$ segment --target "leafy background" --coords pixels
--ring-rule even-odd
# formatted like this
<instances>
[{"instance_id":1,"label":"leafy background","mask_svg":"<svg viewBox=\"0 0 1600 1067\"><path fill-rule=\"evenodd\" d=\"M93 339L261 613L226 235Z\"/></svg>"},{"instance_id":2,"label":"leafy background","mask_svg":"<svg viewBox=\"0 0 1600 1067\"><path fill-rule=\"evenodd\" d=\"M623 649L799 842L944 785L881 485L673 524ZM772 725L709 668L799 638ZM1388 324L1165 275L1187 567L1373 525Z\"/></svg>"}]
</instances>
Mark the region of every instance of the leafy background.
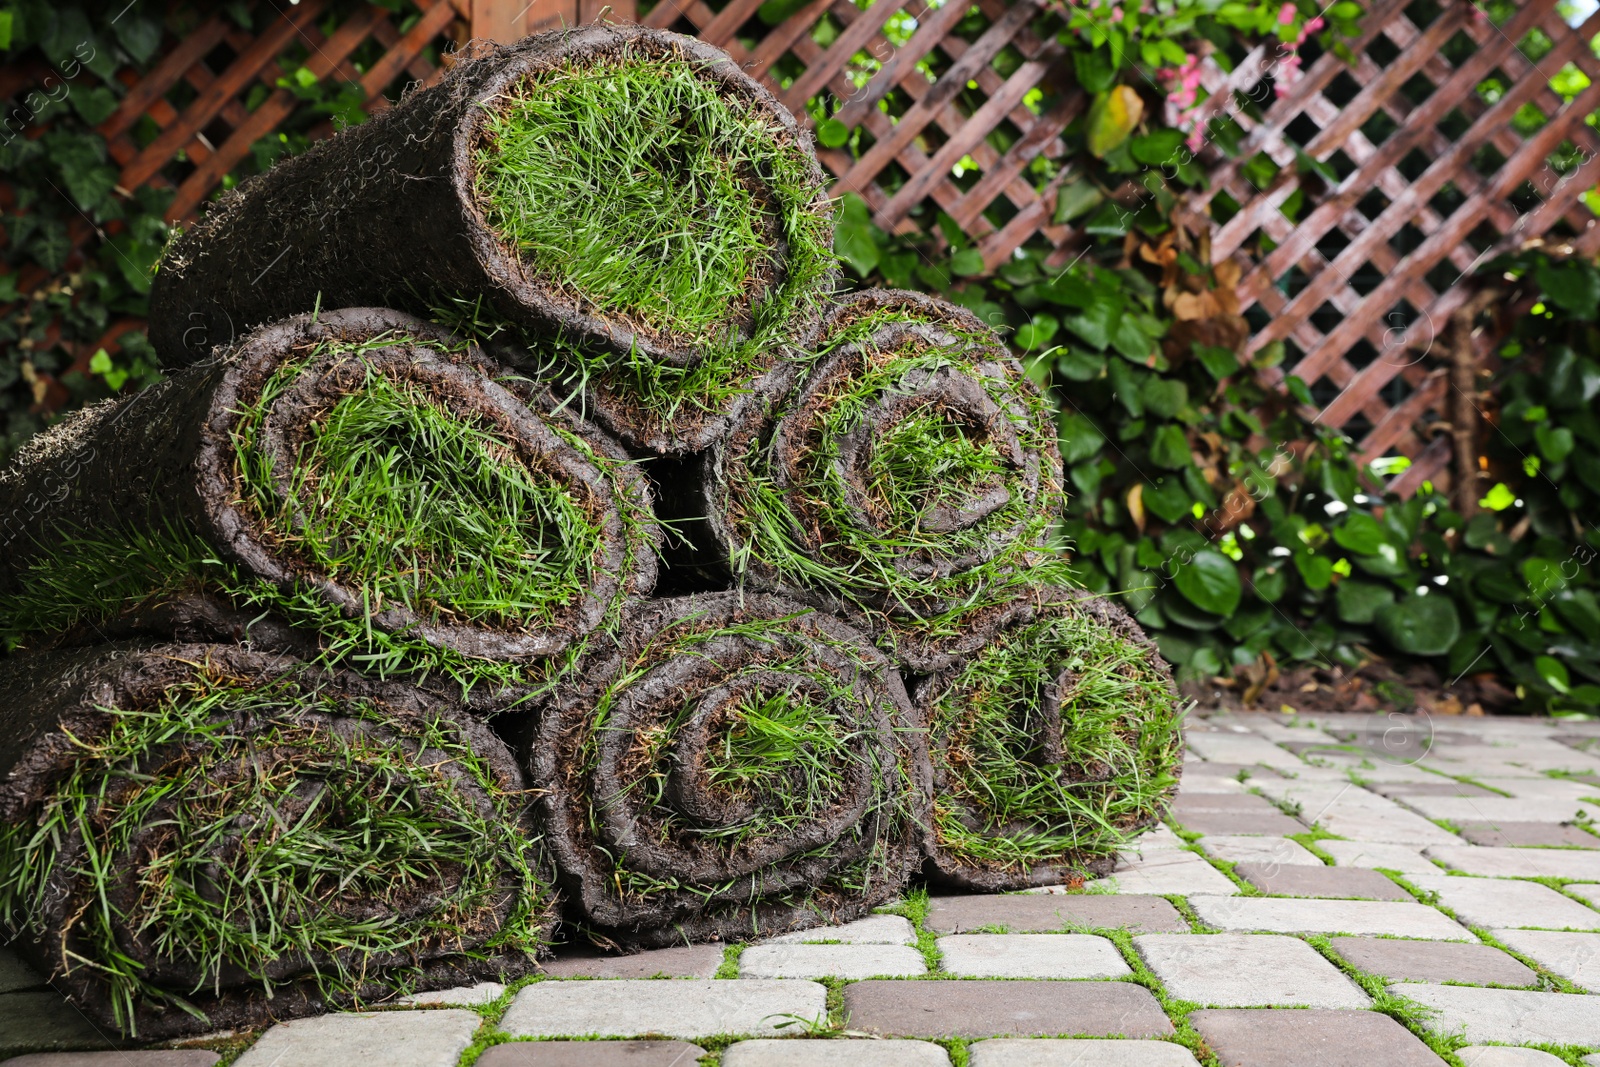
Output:
<instances>
[{"instance_id":1,"label":"leafy background","mask_svg":"<svg viewBox=\"0 0 1600 1067\"><path fill-rule=\"evenodd\" d=\"M1185 117L1201 98L1192 58L1204 48L1226 67L1258 40L1276 41L1283 81L1325 49L1341 50L1363 12L1359 5L1201 0L1090 1L1057 8L1050 24L1094 106L1065 132L1066 155L1034 161L1032 179L1063 179L1055 218L1082 231L1083 255L1062 265L1051 247L1028 246L994 273L950 218L916 216L925 237L888 236L857 197L840 199L835 247L854 282L940 292L1005 331L1033 377L1055 394L1073 496L1062 532L1085 584L1125 598L1193 692L1249 705L1361 709L1421 705L1436 711L1518 710L1569 715L1600 714L1600 612L1592 563L1600 543L1591 521L1600 511L1600 268L1531 251L1488 265L1481 275L1534 302L1501 345L1502 367L1479 393L1486 419L1484 512L1467 520L1429 485L1409 500L1384 499L1381 485L1405 465L1401 456L1361 470L1346 439L1299 416L1311 393L1289 370L1286 394L1259 386L1254 371L1284 361L1283 348L1269 345L1247 366L1239 355L1248 333L1233 295L1237 266L1210 263L1205 235L1173 227L1175 198L1205 179L1194 153L1202 146L1236 155L1243 129L1226 117L1197 132ZM0 50L22 77L1 136L0 445L7 453L66 409L145 386L161 373L142 331L150 273L167 238L167 194L151 187L122 191L98 125L126 92L115 71L145 69L212 6L115 5L16 0L0 10ZM357 87L312 77L290 52L277 82L302 104L227 182L229 186L334 129L366 118ZM824 145L860 152L859 137L818 100L811 114ZM768 0L759 17L776 24L801 4L796 0ZM1270 181L1276 166L1261 156L1246 162L1258 184ZM256 16L246 2L219 6L245 29ZM419 13L405 0L381 0L407 27ZM913 30L902 18L885 27L892 43ZM1142 191L1134 202L1114 195L1132 177ZM328 13L330 29L356 2L341 0ZM145 144L158 132L146 119L133 138ZM1500 22L1514 11L1504 2L1487 9ZM356 52L358 71L377 56Z\"/></svg>"}]
</instances>

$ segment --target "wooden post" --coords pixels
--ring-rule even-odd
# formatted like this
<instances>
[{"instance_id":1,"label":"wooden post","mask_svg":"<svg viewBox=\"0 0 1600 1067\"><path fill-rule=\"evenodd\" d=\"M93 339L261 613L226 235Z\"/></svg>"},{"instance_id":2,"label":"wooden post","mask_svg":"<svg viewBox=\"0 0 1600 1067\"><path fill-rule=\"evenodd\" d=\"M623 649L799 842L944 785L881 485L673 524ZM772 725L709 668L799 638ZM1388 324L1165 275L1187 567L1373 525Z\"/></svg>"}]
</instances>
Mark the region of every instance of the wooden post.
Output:
<instances>
[{"instance_id":1,"label":"wooden post","mask_svg":"<svg viewBox=\"0 0 1600 1067\"><path fill-rule=\"evenodd\" d=\"M472 0L472 37L502 43L511 43L526 35L563 27L586 24L602 17L614 22L635 22L636 0L511 0Z\"/></svg>"},{"instance_id":2,"label":"wooden post","mask_svg":"<svg viewBox=\"0 0 1600 1067\"><path fill-rule=\"evenodd\" d=\"M1474 320L1499 297L1498 291L1491 288L1479 293L1455 311L1451 318L1450 380L1451 384L1451 420L1455 462L1454 466L1456 510L1466 519L1479 513L1482 477L1479 465L1479 426L1481 419L1475 396L1478 359L1473 337Z\"/></svg>"}]
</instances>

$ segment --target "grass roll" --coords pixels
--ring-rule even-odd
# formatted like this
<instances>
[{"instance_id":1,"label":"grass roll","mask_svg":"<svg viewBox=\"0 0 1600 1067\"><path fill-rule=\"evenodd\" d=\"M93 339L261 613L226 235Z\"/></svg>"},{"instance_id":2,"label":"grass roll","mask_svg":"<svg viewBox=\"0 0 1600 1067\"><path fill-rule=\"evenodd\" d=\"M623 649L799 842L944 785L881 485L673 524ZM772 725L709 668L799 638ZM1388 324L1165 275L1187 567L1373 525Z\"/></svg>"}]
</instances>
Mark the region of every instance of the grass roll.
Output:
<instances>
[{"instance_id":1,"label":"grass roll","mask_svg":"<svg viewBox=\"0 0 1600 1067\"><path fill-rule=\"evenodd\" d=\"M195 361L232 330L323 305L389 305L420 312L459 299L528 334L532 347L549 348L624 436L693 437L740 388L775 361L774 341L804 333L836 279L831 208L810 141L789 112L723 52L693 38L641 27L596 25L547 33L462 56L436 85L409 95L394 108L318 144L230 194L172 246L152 286L151 342L169 363Z\"/></svg>"},{"instance_id":2,"label":"grass roll","mask_svg":"<svg viewBox=\"0 0 1600 1067\"><path fill-rule=\"evenodd\" d=\"M377 673L441 674L461 682L517 680L521 666L560 654L654 584L658 538L645 484L618 445L568 412L544 412L490 379L480 353L439 328L387 309L353 309L294 318L256 331L216 362L178 373L126 400L88 410L31 441L0 476L0 514L8 514L0 572L0 624L15 643L82 643L120 632L151 632L201 639L299 635L309 651Z\"/></svg>"},{"instance_id":3,"label":"grass roll","mask_svg":"<svg viewBox=\"0 0 1600 1067\"><path fill-rule=\"evenodd\" d=\"M706 458L702 480L708 526L736 579L755 588L780 592L840 612L917 671L941 669L981 646L1003 618L1006 592L1045 543L1064 503L1061 462L1048 403L993 332L963 308L918 293L870 290L846 297L826 320L820 359L795 391L779 404L753 406Z\"/></svg>"},{"instance_id":4,"label":"grass roll","mask_svg":"<svg viewBox=\"0 0 1600 1067\"><path fill-rule=\"evenodd\" d=\"M400 682L379 682L232 645L121 645L9 658L0 668L0 925L90 1020L146 1041L268 1022L427 989L529 973L553 929L554 897L528 813L520 772L508 749L466 711Z\"/></svg>"},{"instance_id":5,"label":"grass roll","mask_svg":"<svg viewBox=\"0 0 1600 1067\"><path fill-rule=\"evenodd\" d=\"M657 600L630 613L615 650L592 654L541 710L537 725L521 738L542 824L572 920L617 945L642 946L761 936L859 917L894 896L921 862L928 800L928 759L902 683L887 661L850 628L811 609L773 596L716 594Z\"/></svg>"},{"instance_id":6,"label":"grass roll","mask_svg":"<svg viewBox=\"0 0 1600 1067\"><path fill-rule=\"evenodd\" d=\"M1111 872L1119 845L1154 821L1175 790L1182 761L1181 708L1169 668L1135 622L1116 604L1080 591L1038 587L1016 596L1007 621L990 643L961 666L929 677L917 686L917 706L928 725L935 784L934 841L929 867L938 881L969 890L988 892L1067 883Z\"/></svg>"}]
</instances>

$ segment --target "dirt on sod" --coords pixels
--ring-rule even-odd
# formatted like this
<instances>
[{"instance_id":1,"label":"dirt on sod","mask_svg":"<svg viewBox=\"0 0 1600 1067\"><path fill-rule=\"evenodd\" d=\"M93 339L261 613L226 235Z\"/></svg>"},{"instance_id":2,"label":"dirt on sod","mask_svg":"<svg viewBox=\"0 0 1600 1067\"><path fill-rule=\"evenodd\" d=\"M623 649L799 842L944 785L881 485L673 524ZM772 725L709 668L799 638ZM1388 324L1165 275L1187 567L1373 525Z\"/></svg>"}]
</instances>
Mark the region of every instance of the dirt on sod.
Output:
<instances>
[{"instance_id":1,"label":"dirt on sod","mask_svg":"<svg viewBox=\"0 0 1600 1067\"><path fill-rule=\"evenodd\" d=\"M13 644L86 643L119 633L164 632L185 639L251 639L339 661L357 660L369 671L513 682L516 667L558 656L654 583L659 536L643 479L616 444L569 412L541 412L531 393L520 398L487 377L492 368L475 349L442 330L397 312L357 309L295 318L257 331L215 364L184 371L125 401L92 409L34 440L0 476L0 503L12 517L0 573L0 615ZM80 457L71 492L45 506L29 506L47 495L65 457Z\"/></svg>"},{"instance_id":2,"label":"dirt on sod","mask_svg":"<svg viewBox=\"0 0 1600 1067\"><path fill-rule=\"evenodd\" d=\"M97 1024L149 1042L388 1000L414 987L434 988L527 974L554 929L555 899L530 817L520 769L504 744L464 710L412 686L321 670L296 659L225 645L123 645L7 658L0 668L0 924L17 935L10 942Z\"/></svg>"},{"instance_id":3,"label":"dirt on sod","mask_svg":"<svg viewBox=\"0 0 1600 1067\"><path fill-rule=\"evenodd\" d=\"M920 863L928 802L928 759L900 678L862 636L826 614L777 597L726 593L654 601L635 610L623 621L615 649L588 657L533 716L510 724L526 765L572 920L601 943L635 947L765 936L858 917L893 897Z\"/></svg>"}]
</instances>

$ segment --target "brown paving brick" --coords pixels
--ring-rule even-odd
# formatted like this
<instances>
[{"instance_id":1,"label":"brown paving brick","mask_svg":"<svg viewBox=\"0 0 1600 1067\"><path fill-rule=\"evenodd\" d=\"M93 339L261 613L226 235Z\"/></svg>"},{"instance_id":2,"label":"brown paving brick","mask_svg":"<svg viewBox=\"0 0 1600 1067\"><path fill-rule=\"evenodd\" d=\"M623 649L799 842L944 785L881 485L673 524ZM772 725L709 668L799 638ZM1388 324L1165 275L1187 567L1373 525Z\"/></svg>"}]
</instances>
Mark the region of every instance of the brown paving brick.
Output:
<instances>
[{"instance_id":1,"label":"brown paving brick","mask_svg":"<svg viewBox=\"0 0 1600 1067\"><path fill-rule=\"evenodd\" d=\"M5 1061L5 1067L210 1067L221 1058L220 1053L202 1049L37 1053L19 1056Z\"/></svg>"},{"instance_id":2,"label":"brown paving brick","mask_svg":"<svg viewBox=\"0 0 1600 1067\"><path fill-rule=\"evenodd\" d=\"M1277 808L1261 796L1246 793L1234 794L1180 794L1173 804L1172 810L1181 820L1184 815L1201 812L1279 813Z\"/></svg>"},{"instance_id":3,"label":"brown paving brick","mask_svg":"<svg viewBox=\"0 0 1600 1067\"><path fill-rule=\"evenodd\" d=\"M1521 986L1534 984L1538 979L1534 972L1500 949L1484 944L1441 941L1422 941L1364 937L1335 937L1330 942L1335 952L1352 965L1363 971L1402 981L1451 982Z\"/></svg>"},{"instance_id":4,"label":"brown paving brick","mask_svg":"<svg viewBox=\"0 0 1600 1067\"><path fill-rule=\"evenodd\" d=\"M1573 826L1555 823L1515 822L1460 823L1460 832L1471 844L1487 846L1566 846L1600 850L1600 838Z\"/></svg>"},{"instance_id":5,"label":"brown paving brick","mask_svg":"<svg viewBox=\"0 0 1600 1067\"><path fill-rule=\"evenodd\" d=\"M1003 927L1009 933L1044 933L1068 930L1127 928L1134 933L1189 932L1190 926L1169 902L1157 896L1084 894L1009 894L932 897L924 926L938 933L974 932L983 927Z\"/></svg>"},{"instance_id":6,"label":"brown paving brick","mask_svg":"<svg viewBox=\"0 0 1600 1067\"><path fill-rule=\"evenodd\" d=\"M1374 870L1354 867L1337 867L1264 863L1240 863L1233 868L1236 874L1264 892L1272 895L1329 898L1411 901L1413 897L1388 878Z\"/></svg>"},{"instance_id":7,"label":"brown paving brick","mask_svg":"<svg viewBox=\"0 0 1600 1067\"><path fill-rule=\"evenodd\" d=\"M1305 832L1307 826L1275 810L1252 812L1214 812L1198 811L1183 815L1177 819L1185 829L1207 835L1267 835L1280 836Z\"/></svg>"},{"instance_id":8,"label":"brown paving brick","mask_svg":"<svg viewBox=\"0 0 1600 1067\"><path fill-rule=\"evenodd\" d=\"M651 978L655 976L709 978L714 976L724 957L723 946L711 944L651 950L629 955L605 956L579 951L561 954L543 964L544 972L554 977L618 978Z\"/></svg>"},{"instance_id":9,"label":"brown paving brick","mask_svg":"<svg viewBox=\"0 0 1600 1067\"><path fill-rule=\"evenodd\" d=\"M1151 993L1142 987L1122 982L1068 981L871 981L853 983L844 990L844 1008L850 1028L892 1036L985 1038L989 1037L1060 1035L1148 1037L1171 1034L1175 1031Z\"/></svg>"},{"instance_id":10,"label":"brown paving brick","mask_svg":"<svg viewBox=\"0 0 1600 1067\"><path fill-rule=\"evenodd\" d=\"M1390 1017L1370 1011L1323 1009L1210 1009L1193 1012L1189 1018L1225 1067L1392 1067L1439 1067L1443 1062L1423 1042Z\"/></svg>"},{"instance_id":11,"label":"brown paving brick","mask_svg":"<svg viewBox=\"0 0 1600 1067\"><path fill-rule=\"evenodd\" d=\"M476 1061L484 1067L693 1067L706 1051L685 1041L662 1040L624 1040L620 1041L563 1041L511 1042L490 1047Z\"/></svg>"}]
</instances>

